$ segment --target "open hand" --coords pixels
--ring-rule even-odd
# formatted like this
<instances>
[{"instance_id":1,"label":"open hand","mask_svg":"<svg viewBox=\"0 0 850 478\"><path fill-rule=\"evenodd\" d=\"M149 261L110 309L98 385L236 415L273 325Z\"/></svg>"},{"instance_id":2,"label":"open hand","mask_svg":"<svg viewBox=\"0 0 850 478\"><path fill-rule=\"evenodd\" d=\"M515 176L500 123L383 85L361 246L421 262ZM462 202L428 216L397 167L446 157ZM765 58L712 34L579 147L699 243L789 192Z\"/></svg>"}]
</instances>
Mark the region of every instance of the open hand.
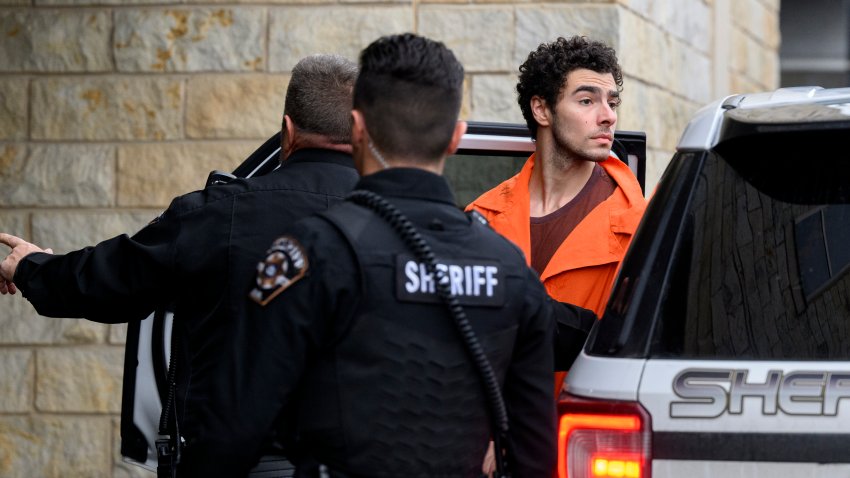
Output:
<instances>
[{"instance_id":1,"label":"open hand","mask_svg":"<svg viewBox=\"0 0 850 478\"><path fill-rule=\"evenodd\" d=\"M12 281L19 262L28 255L35 252L53 253L52 249L43 249L16 236L4 233L0 233L0 242L11 248L11 252L8 255L0 264L0 294L15 294L17 290L16 286Z\"/></svg>"}]
</instances>

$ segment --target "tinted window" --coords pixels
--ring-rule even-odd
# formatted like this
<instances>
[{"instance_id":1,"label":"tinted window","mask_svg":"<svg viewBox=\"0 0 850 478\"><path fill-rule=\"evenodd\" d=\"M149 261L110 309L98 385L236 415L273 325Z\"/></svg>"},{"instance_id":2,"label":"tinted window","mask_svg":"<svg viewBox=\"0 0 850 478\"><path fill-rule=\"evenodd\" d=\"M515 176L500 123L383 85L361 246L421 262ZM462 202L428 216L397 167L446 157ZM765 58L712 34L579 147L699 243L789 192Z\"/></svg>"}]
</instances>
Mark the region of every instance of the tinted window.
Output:
<instances>
[{"instance_id":1,"label":"tinted window","mask_svg":"<svg viewBox=\"0 0 850 478\"><path fill-rule=\"evenodd\" d=\"M840 279L847 271L850 261L850 206L846 205L831 205L815 211L811 214L800 219L795 224L795 237L798 261L803 290L808 300L813 300L815 296L827 288L833 280Z\"/></svg>"},{"instance_id":2,"label":"tinted window","mask_svg":"<svg viewBox=\"0 0 850 478\"><path fill-rule=\"evenodd\" d=\"M516 174L531 154L527 152L516 152L514 156L503 155L499 156L492 156L463 153L450 156L446 162L444 174L453 190L458 206L464 207L483 193Z\"/></svg>"},{"instance_id":3,"label":"tinted window","mask_svg":"<svg viewBox=\"0 0 850 478\"><path fill-rule=\"evenodd\" d=\"M850 273L850 208L847 204L812 201L828 197L816 185L819 180L829 184L837 170L826 162L816 165L798 159L793 169L769 160L771 153L728 149L707 157L691 197L662 298L652 349L652 355L704 358L773 359L850 359ZM770 190L777 183L783 187ZM790 152L776 151L778 156ZM842 158L827 161L847 161Z\"/></svg>"}]
</instances>

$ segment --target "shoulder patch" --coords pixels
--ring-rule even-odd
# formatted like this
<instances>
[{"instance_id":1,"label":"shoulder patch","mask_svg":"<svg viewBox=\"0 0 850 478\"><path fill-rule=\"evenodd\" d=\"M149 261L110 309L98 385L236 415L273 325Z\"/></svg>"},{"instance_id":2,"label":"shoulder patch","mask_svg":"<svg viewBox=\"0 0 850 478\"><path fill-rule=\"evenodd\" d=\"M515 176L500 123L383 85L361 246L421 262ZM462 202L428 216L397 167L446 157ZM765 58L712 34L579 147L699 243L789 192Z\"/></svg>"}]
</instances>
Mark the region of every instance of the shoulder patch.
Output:
<instances>
[{"instance_id":1,"label":"shoulder patch","mask_svg":"<svg viewBox=\"0 0 850 478\"><path fill-rule=\"evenodd\" d=\"M309 266L306 252L297 240L289 236L284 236L275 240L268 252L266 258L257 265L257 276L254 289L249 293L250 298L259 304L264 306L278 295L303 277L306 273Z\"/></svg>"}]
</instances>

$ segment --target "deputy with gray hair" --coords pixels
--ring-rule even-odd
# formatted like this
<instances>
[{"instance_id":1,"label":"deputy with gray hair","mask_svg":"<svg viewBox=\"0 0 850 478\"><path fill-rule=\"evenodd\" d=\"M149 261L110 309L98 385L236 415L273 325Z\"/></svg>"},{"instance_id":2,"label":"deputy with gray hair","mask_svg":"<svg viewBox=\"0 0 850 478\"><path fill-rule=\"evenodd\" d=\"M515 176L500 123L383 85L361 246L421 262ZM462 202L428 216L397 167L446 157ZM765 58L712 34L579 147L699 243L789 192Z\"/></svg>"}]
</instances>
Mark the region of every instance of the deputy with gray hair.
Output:
<instances>
[{"instance_id":1,"label":"deputy with gray hair","mask_svg":"<svg viewBox=\"0 0 850 478\"><path fill-rule=\"evenodd\" d=\"M270 429L273 421L264 408L264 395L255 392L257 372L266 366L265 357L252 353L251 344L261 339L267 324L245 320L244 304L256 273L255 267L268 244L296 219L340 201L359 179L350 152L352 90L357 74L357 65L343 57L327 55L305 57L293 69L286 97L282 126L281 167L265 176L219 184L176 198L161 216L133 236L122 235L93 246L61 255L52 254L20 238L0 233L0 242L13 249L0 265L0 293L14 293L19 289L42 316L83 318L104 323L143 319L156 306L173 304L176 365L176 418L180 438L173 437L182 447L178 476L244 476L266 450L270 437L263 432ZM245 429L255 429L259 432L245 435Z\"/></svg>"}]
</instances>

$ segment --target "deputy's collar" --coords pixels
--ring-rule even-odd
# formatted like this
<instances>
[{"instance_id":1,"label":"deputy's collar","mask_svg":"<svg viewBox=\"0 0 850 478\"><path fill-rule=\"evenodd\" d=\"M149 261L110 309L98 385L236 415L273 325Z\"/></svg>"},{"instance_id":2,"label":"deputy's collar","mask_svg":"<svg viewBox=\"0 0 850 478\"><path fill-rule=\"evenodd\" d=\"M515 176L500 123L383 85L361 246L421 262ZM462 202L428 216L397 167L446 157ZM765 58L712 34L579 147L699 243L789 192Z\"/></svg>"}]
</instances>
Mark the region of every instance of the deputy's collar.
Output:
<instances>
[{"instance_id":1,"label":"deputy's collar","mask_svg":"<svg viewBox=\"0 0 850 478\"><path fill-rule=\"evenodd\" d=\"M282 164L282 168L290 164L306 162L318 162L331 163L354 168L353 157L349 154L333 150L317 148L305 148L294 151Z\"/></svg>"},{"instance_id":2,"label":"deputy's collar","mask_svg":"<svg viewBox=\"0 0 850 478\"><path fill-rule=\"evenodd\" d=\"M386 196L435 201L446 203L454 206L456 204L454 196L445 178L439 175L422 169L412 168L394 167L362 177L354 189L367 189Z\"/></svg>"}]
</instances>

